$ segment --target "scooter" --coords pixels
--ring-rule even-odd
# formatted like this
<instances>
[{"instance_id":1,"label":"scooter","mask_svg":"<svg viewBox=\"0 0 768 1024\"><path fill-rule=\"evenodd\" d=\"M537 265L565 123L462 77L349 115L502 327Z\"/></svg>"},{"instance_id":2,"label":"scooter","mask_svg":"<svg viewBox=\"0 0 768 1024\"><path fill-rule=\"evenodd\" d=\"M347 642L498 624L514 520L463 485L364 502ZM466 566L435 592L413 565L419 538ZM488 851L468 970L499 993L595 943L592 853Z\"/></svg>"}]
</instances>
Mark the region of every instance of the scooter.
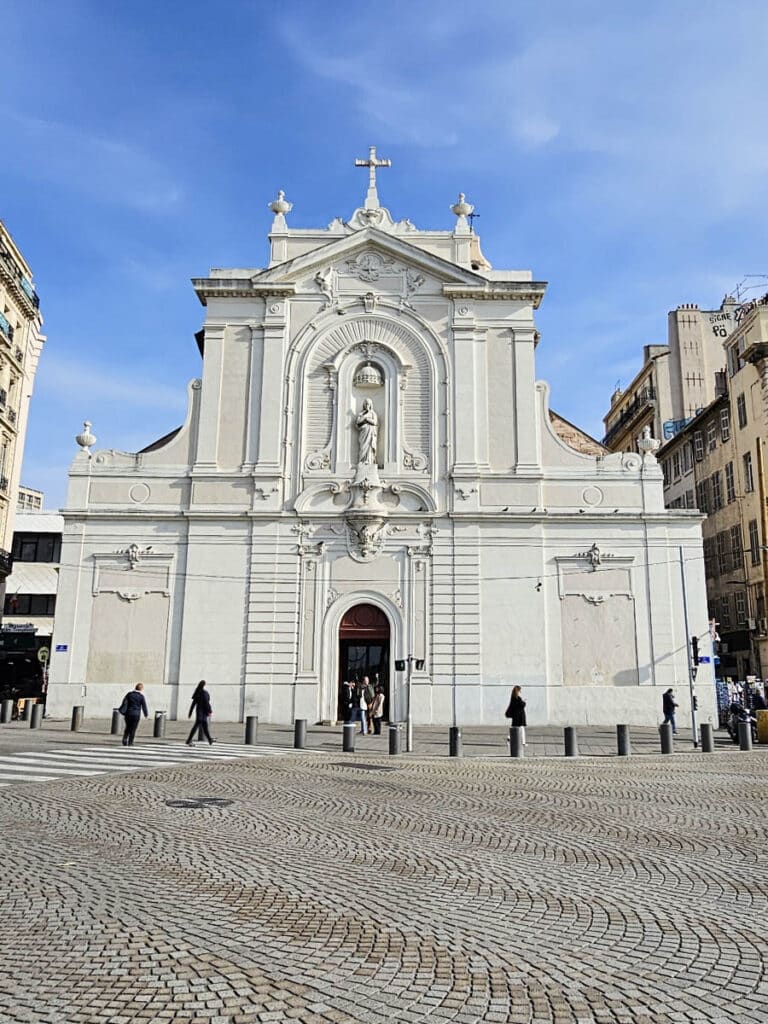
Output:
<instances>
[{"instance_id":1,"label":"scooter","mask_svg":"<svg viewBox=\"0 0 768 1024\"><path fill-rule=\"evenodd\" d=\"M757 742L757 721L755 716L746 708L741 704L737 702L732 702L729 707L729 710L726 722L726 729L733 743L739 743L739 724L743 722L749 722L753 742Z\"/></svg>"}]
</instances>

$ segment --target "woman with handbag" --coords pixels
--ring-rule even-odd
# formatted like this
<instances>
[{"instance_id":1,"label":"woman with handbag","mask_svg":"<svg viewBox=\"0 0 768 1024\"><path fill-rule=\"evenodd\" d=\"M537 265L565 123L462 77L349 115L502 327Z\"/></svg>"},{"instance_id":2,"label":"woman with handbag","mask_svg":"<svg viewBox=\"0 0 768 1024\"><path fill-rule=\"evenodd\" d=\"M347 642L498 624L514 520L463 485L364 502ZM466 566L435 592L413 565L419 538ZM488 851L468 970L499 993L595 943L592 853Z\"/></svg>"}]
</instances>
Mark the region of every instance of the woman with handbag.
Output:
<instances>
[{"instance_id":1,"label":"woman with handbag","mask_svg":"<svg viewBox=\"0 0 768 1024\"><path fill-rule=\"evenodd\" d=\"M206 680L200 680L193 694L188 717L192 717L193 711L195 715L195 723L186 741L187 745L193 745L196 732L198 739L206 738L211 745L214 741L209 730L208 721L212 714L212 710L209 693L206 689Z\"/></svg>"},{"instance_id":2,"label":"woman with handbag","mask_svg":"<svg viewBox=\"0 0 768 1024\"><path fill-rule=\"evenodd\" d=\"M513 687L509 704L505 713L505 717L509 718L511 726L522 728L522 733L521 738L524 746L526 743L525 728L527 724L526 714L525 710L526 706L526 701L521 698L521 687L517 685Z\"/></svg>"}]
</instances>

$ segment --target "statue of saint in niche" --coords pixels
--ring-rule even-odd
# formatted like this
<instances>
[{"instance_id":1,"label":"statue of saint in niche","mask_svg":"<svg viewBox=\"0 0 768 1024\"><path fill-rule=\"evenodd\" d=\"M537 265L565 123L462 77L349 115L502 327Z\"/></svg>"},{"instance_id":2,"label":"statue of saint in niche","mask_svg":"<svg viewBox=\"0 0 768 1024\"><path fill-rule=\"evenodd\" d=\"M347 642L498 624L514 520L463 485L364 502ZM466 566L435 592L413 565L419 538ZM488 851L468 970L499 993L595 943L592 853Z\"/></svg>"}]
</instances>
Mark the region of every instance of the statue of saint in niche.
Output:
<instances>
[{"instance_id":1,"label":"statue of saint in niche","mask_svg":"<svg viewBox=\"0 0 768 1024\"><path fill-rule=\"evenodd\" d=\"M358 432L359 453L358 460L358 465L375 465L377 461L377 448L378 416L373 408L371 400L366 398L363 402L361 413L356 417L356 425Z\"/></svg>"}]
</instances>

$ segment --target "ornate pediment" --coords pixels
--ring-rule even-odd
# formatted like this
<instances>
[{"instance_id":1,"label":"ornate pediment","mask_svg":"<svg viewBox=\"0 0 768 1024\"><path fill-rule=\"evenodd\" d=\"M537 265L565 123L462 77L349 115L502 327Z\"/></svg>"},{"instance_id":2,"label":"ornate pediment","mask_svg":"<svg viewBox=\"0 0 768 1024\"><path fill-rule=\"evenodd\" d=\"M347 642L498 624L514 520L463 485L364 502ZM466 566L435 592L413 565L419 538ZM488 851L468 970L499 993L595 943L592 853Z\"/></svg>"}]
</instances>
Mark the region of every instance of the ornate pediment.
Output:
<instances>
[{"instance_id":1,"label":"ornate pediment","mask_svg":"<svg viewBox=\"0 0 768 1024\"><path fill-rule=\"evenodd\" d=\"M471 288L483 287L487 284L486 278L431 253L426 252L402 237L389 234L374 227L367 227L352 234L339 237L331 237L328 244L259 273L250 280L253 285L261 287L271 283L288 285L307 278L311 279L330 268L355 276L366 285L379 279L371 276L398 264L401 270L432 277L444 284L462 285Z\"/></svg>"}]
</instances>

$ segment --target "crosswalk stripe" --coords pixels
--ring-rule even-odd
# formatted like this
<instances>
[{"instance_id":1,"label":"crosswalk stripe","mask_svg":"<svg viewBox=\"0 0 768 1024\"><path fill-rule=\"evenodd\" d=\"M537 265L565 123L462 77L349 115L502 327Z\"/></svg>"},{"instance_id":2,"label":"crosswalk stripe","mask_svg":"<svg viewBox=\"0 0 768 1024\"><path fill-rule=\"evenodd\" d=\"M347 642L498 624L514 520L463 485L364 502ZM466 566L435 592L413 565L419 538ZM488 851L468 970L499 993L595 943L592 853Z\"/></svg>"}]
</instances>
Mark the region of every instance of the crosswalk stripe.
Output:
<instances>
[{"instance_id":1,"label":"crosswalk stripe","mask_svg":"<svg viewBox=\"0 0 768 1024\"><path fill-rule=\"evenodd\" d=\"M247 746L231 743L188 746L178 741L151 742L124 747L120 744L79 747L73 745L53 750L23 751L0 756L0 787L5 787L15 782L46 782L73 776L89 777L111 773L132 772L200 762L222 762L245 758L253 759L268 756L280 756L294 753L291 749L268 746Z\"/></svg>"}]
</instances>

